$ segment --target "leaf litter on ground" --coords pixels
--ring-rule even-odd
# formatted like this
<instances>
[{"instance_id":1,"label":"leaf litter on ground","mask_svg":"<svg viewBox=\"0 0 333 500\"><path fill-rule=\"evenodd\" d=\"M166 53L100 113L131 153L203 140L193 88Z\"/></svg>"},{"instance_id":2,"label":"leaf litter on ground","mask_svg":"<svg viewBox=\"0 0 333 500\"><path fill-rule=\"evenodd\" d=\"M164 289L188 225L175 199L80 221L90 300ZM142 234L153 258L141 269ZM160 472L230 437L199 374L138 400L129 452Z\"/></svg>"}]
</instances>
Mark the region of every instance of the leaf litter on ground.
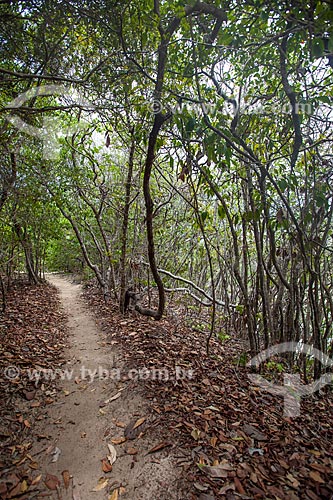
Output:
<instances>
[{"instance_id":1,"label":"leaf litter on ground","mask_svg":"<svg viewBox=\"0 0 333 500\"><path fill-rule=\"evenodd\" d=\"M313 500L333 498L333 394L329 388L302 401L301 416L293 418L283 417L283 399L264 392L251 383L248 377L249 370L240 364L239 359L248 348L246 341L235 333L222 343L213 337L210 347L210 356L206 355L206 336L185 324L186 317L179 318L185 309L172 302L169 306L170 315L158 322L131 312L125 318L119 314L118 305L110 301L106 304L97 288L89 285L85 293L86 300L94 309L101 329L108 332L108 342L121 351L125 360L123 379L127 380L151 402L151 410L155 417L154 429L159 431L160 442L169 442L172 435L172 448L161 447L160 452L171 453L182 472L185 484L191 487L186 497L190 500L198 499L243 498L293 500ZM128 377L131 370L143 374L142 378ZM129 433L136 422L131 422L127 427Z\"/></svg>"},{"instance_id":2,"label":"leaf litter on ground","mask_svg":"<svg viewBox=\"0 0 333 500\"><path fill-rule=\"evenodd\" d=\"M43 481L38 469L38 455L33 457L29 452L34 438L41 442L41 451L46 450L42 443L48 436L34 436L34 423L40 418L40 414L53 400L57 381L56 377L43 376L43 371L47 374L49 370L53 371L60 368L64 360L63 351L67 344L66 331L66 319L60 308L60 303L56 288L46 283L37 286L28 284L21 279L13 283L7 297L7 306L6 313L0 316L0 428L1 448L0 471L0 498L4 500L8 498L27 499L38 493L44 484L51 490L56 489L59 481L55 476L45 477ZM53 460L57 459L58 450L54 450Z\"/></svg>"}]
</instances>

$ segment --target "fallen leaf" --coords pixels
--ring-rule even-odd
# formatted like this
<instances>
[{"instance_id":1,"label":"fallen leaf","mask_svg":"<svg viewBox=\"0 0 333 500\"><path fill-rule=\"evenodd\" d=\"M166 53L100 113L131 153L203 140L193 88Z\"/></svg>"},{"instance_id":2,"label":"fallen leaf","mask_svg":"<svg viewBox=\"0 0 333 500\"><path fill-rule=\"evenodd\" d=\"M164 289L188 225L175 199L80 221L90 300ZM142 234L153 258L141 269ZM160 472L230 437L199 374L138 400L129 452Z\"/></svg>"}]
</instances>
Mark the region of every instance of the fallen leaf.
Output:
<instances>
[{"instance_id":1,"label":"fallen leaf","mask_svg":"<svg viewBox=\"0 0 333 500\"><path fill-rule=\"evenodd\" d=\"M309 452L317 457L320 457L321 455L320 451L316 450L309 450Z\"/></svg>"},{"instance_id":2,"label":"fallen leaf","mask_svg":"<svg viewBox=\"0 0 333 500\"><path fill-rule=\"evenodd\" d=\"M112 467L111 463L110 463L105 459L103 459L101 460L102 464L102 468L103 472L107 473L112 471Z\"/></svg>"},{"instance_id":3,"label":"fallen leaf","mask_svg":"<svg viewBox=\"0 0 333 500\"><path fill-rule=\"evenodd\" d=\"M116 450L112 444L108 444L108 448L109 448L110 455L107 457L111 465L115 462L117 457L117 453Z\"/></svg>"},{"instance_id":4,"label":"fallen leaf","mask_svg":"<svg viewBox=\"0 0 333 500\"><path fill-rule=\"evenodd\" d=\"M200 430L196 429L193 429L191 433L191 435L195 440L199 440L201 434Z\"/></svg>"},{"instance_id":5,"label":"fallen leaf","mask_svg":"<svg viewBox=\"0 0 333 500\"><path fill-rule=\"evenodd\" d=\"M66 489L68 489L70 482L70 474L68 470L64 470L63 472L62 470L62 475L65 488Z\"/></svg>"},{"instance_id":6,"label":"fallen leaf","mask_svg":"<svg viewBox=\"0 0 333 500\"><path fill-rule=\"evenodd\" d=\"M150 454L155 452L160 451L160 450L165 448L171 446L171 443L165 442L161 442L163 443L160 443L155 446L150 450L149 450L147 454Z\"/></svg>"},{"instance_id":7,"label":"fallen leaf","mask_svg":"<svg viewBox=\"0 0 333 500\"><path fill-rule=\"evenodd\" d=\"M28 489L28 485L26 480L23 480L21 484L21 492L23 493L27 491Z\"/></svg>"},{"instance_id":8,"label":"fallen leaf","mask_svg":"<svg viewBox=\"0 0 333 500\"><path fill-rule=\"evenodd\" d=\"M136 455L138 452L138 450L134 448L127 448L126 453L129 455Z\"/></svg>"},{"instance_id":9,"label":"fallen leaf","mask_svg":"<svg viewBox=\"0 0 333 500\"><path fill-rule=\"evenodd\" d=\"M228 476L228 472L232 471L235 469L229 464L220 464L216 466L208 466L200 467L200 469L211 477L216 478L227 478Z\"/></svg>"},{"instance_id":10,"label":"fallen leaf","mask_svg":"<svg viewBox=\"0 0 333 500\"><path fill-rule=\"evenodd\" d=\"M219 494L222 495L226 495L224 494L230 490L235 491L235 484L228 484L224 486L220 489Z\"/></svg>"},{"instance_id":11,"label":"fallen leaf","mask_svg":"<svg viewBox=\"0 0 333 500\"><path fill-rule=\"evenodd\" d=\"M110 495L108 500L118 500L119 491L117 488L116 491L115 489L111 495Z\"/></svg>"},{"instance_id":12,"label":"fallen leaf","mask_svg":"<svg viewBox=\"0 0 333 500\"><path fill-rule=\"evenodd\" d=\"M121 437L119 438L115 438L111 439L111 442L116 445L122 444L122 443L126 442L126 438L125 437Z\"/></svg>"},{"instance_id":13,"label":"fallen leaf","mask_svg":"<svg viewBox=\"0 0 333 500\"><path fill-rule=\"evenodd\" d=\"M147 417L143 417L139 419L138 419L134 425L133 428L133 430L140 426L145 422L146 418Z\"/></svg>"},{"instance_id":14,"label":"fallen leaf","mask_svg":"<svg viewBox=\"0 0 333 500\"><path fill-rule=\"evenodd\" d=\"M221 443L220 445L219 443L219 448L224 449L229 452L232 453L236 453L237 451L236 447L230 444L226 443Z\"/></svg>"},{"instance_id":15,"label":"fallen leaf","mask_svg":"<svg viewBox=\"0 0 333 500\"><path fill-rule=\"evenodd\" d=\"M202 485L199 483L194 483L193 486L199 491L203 492L208 490L208 486L206 485Z\"/></svg>"},{"instance_id":16,"label":"fallen leaf","mask_svg":"<svg viewBox=\"0 0 333 500\"><path fill-rule=\"evenodd\" d=\"M290 481L292 485L295 489L299 488L300 484L298 480L293 476L290 473L286 476L289 481ZM311 476L311 473L310 474Z\"/></svg>"},{"instance_id":17,"label":"fallen leaf","mask_svg":"<svg viewBox=\"0 0 333 500\"><path fill-rule=\"evenodd\" d=\"M234 481L236 489L241 495L245 495L246 493L240 481L236 476L234 479Z\"/></svg>"},{"instance_id":18,"label":"fallen leaf","mask_svg":"<svg viewBox=\"0 0 333 500\"><path fill-rule=\"evenodd\" d=\"M117 427L124 428L126 427L126 424L124 422L120 421L116 421L115 424Z\"/></svg>"},{"instance_id":19,"label":"fallen leaf","mask_svg":"<svg viewBox=\"0 0 333 500\"><path fill-rule=\"evenodd\" d=\"M7 486L5 482L0 482L0 495L4 497L5 498L7 498Z\"/></svg>"},{"instance_id":20,"label":"fallen leaf","mask_svg":"<svg viewBox=\"0 0 333 500\"><path fill-rule=\"evenodd\" d=\"M244 424L243 427L244 432L252 438L257 440L258 441L263 441L267 440L267 436L263 433L258 430L253 426L248 424Z\"/></svg>"},{"instance_id":21,"label":"fallen leaf","mask_svg":"<svg viewBox=\"0 0 333 500\"><path fill-rule=\"evenodd\" d=\"M31 483L31 485L35 485L39 483L42 477L42 474L39 475L34 479L33 480Z\"/></svg>"},{"instance_id":22,"label":"fallen leaf","mask_svg":"<svg viewBox=\"0 0 333 500\"><path fill-rule=\"evenodd\" d=\"M215 436L210 439L210 443L212 447L216 447L217 442L218 438Z\"/></svg>"},{"instance_id":23,"label":"fallen leaf","mask_svg":"<svg viewBox=\"0 0 333 500\"><path fill-rule=\"evenodd\" d=\"M14 488L10 490L10 493L9 498L13 498L21 494L21 483L18 483Z\"/></svg>"},{"instance_id":24,"label":"fallen leaf","mask_svg":"<svg viewBox=\"0 0 333 500\"><path fill-rule=\"evenodd\" d=\"M59 479L55 476L50 474L47 474L45 479L44 482L48 489L52 490L56 490L60 483Z\"/></svg>"},{"instance_id":25,"label":"fallen leaf","mask_svg":"<svg viewBox=\"0 0 333 500\"><path fill-rule=\"evenodd\" d=\"M97 492L97 491L101 491L103 489L108 485L109 479L102 477L98 480L98 484L94 487L92 491Z\"/></svg>"},{"instance_id":26,"label":"fallen leaf","mask_svg":"<svg viewBox=\"0 0 333 500\"><path fill-rule=\"evenodd\" d=\"M124 432L125 437L131 440L135 439L142 431L144 427L143 424L145 424L146 418L147 417L143 417L135 421L130 422L125 429Z\"/></svg>"},{"instance_id":27,"label":"fallen leaf","mask_svg":"<svg viewBox=\"0 0 333 500\"><path fill-rule=\"evenodd\" d=\"M309 474L309 475L314 481L319 483L323 483L325 482L318 472L312 471Z\"/></svg>"},{"instance_id":28,"label":"fallen leaf","mask_svg":"<svg viewBox=\"0 0 333 500\"><path fill-rule=\"evenodd\" d=\"M34 391L23 391L23 393L26 399L29 401L33 400L36 394L36 390L32 390Z\"/></svg>"}]
</instances>

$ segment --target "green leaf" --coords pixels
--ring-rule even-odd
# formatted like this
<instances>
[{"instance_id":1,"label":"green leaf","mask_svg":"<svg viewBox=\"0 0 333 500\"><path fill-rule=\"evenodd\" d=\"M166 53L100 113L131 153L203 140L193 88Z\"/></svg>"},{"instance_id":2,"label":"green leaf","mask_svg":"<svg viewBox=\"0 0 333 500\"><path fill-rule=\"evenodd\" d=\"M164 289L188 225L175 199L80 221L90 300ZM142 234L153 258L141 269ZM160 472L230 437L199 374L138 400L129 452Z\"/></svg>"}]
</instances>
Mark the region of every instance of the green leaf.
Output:
<instances>
[{"instance_id":1,"label":"green leaf","mask_svg":"<svg viewBox=\"0 0 333 500\"><path fill-rule=\"evenodd\" d=\"M192 132L194 129L196 123L196 119L193 117L189 118L189 119L186 124L186 131L188 132Z\"/></svg>"},{"instance_id":2,"label":"green leaf","mask_svg":"<svg viewBox=\"0 0 333 500\"><path fill-rule=\"evenodd\" d=\"M288 184L286 180L284 179L282 179L277 182L277 183L279 187L282 192L286 190L288 186Z\"/></svg>"},{"instance_id":3,"label":"green leaf","mask_svg":"<svg viewBox=\"0 0 333 500\"><path fill-rule=\"evenodd\" d=\"M226 217L226 213L224 207L221 205L219 205L218 208L218 214L221 219L224 219Z\"/></svg>"}]
</instances>

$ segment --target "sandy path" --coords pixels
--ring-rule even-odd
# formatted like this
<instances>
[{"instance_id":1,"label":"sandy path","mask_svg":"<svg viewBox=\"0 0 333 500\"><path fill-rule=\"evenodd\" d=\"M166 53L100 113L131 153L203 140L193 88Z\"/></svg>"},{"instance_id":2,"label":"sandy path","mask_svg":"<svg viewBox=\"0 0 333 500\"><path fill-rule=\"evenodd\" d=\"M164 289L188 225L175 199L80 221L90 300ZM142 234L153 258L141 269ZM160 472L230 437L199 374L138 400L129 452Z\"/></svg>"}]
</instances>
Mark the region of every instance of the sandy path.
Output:
<instances>
[{"instance_id":1,"label":"sandy path","mask_svg":"<svg viewBox=\"0 0 333 500\"><path fill-rule=\"evenodd\" d=\"M98 368L111 369L112 356L97 344L102 341L94 321L79 299L81 287L57 276L49 276L49 281L60 290L62 304L68 317L68 323L71 348L68 354L68 363L63 367L69 375L73 370L72 380L65 380L62 384L63 391L57 403L51 407L48 413L48 432L51 436L51 442L60 449L61 453L57 462L44 464L44 470L61 478L62 470L68 470L73 477L75 492L83 500L92 498L90 492L97 485L99 477L103 476L100 460L107 451L103 442L103 435L105 431L105 420L100 413L100 403L107 398L106 390L110 388L105 380L96 379L92 382L93 375ZM96 499L105 498L104 491L92 493Z\"/></svg>"},{"instance_id":2,"label":"sandy path","mask_svg":"<svg viewBox=\"0 0 333 500\"><path fill-rule=\"evenodd\" d=\"M52 463L52 454L42 453L39 460L43 473L55 475L62 481L62 472L67 469L73 478L67 492L62 485L60 493L54 492L52 498L64 500L90 500L109 499L114 489L121 486L121 500L136 500L176 499L181 498L176 491L177 474L170 458L166 457L159 459L147 457L146 452L157 442L151 442L146 436L136 441L115 446L118 456L111 472L103 473L100 461L109 454L107 445L112 439L123 436L123 429L119 427L119 421L128 424L131 420L146 416L146 404L116 376L121 367L120 361L111 351L105 340L105 335L98 330L94 320L80 298L81 287L59 276L49 275L48 280L59 289L62 303L68 318L70 348L68 354L68 362L63 368L70 376L61 382L62 392L57 395L56 402L48 407L38 432L49 437L48 444L58 447L61 452L57 461ZM107 486L99 491L93 491L101 477L109 479ZM121 390L121 395L117 400L104 404L109 399ZM135 456L127 453L127 447L137 448L138 452ZM108 378L103 377L104 372L111 374ZM43 447L39 443L36 449Z\"/></svg>"}]
</instances>

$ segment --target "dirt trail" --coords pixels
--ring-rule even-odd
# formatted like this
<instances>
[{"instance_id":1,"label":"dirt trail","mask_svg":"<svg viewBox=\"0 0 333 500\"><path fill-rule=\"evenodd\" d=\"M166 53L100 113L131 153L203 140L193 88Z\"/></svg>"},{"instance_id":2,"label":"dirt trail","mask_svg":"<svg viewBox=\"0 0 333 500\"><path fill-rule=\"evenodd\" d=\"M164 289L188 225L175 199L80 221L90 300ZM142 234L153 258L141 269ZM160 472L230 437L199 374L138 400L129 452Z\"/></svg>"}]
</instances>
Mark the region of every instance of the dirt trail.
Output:
<instances>
[{"instance_id":1,"label":"dirt trail","mask_svg":"<svg viewBox=\"0 0 333 500\"><path fill-rule=\"evenodd\" d=\"M54 492L52 498L66 500L90 500L109 499L116 488L123 488L119 491L121 500L145 500L181 499L176 490L177 475L170 457L159 458L145 454L151 447L158 444L146 436L115 446L117 453L117 459L111 472L103 473L100 461L109 454L108 443L112 444L111 439L122 437L124 432L119 423L127 425L130 421L144 417L149 418L145 402L129 388L128 382L120 380L117 375L121 369L121 360L112 353L103 333L98 330L94 320L80 299L81 287L59 276L49 275L48 280L59 289L62 303L68 318L70 348L68 354L68 362L63 368L71 379L61 381L61 390L54 404L47 407L47 411L39 425L38 432L49 437L47 452L40 453L39 458L43 473L57 476L62 484L60 493ZM73 478L67 491L63 485L62 474L67 469ZM53 462L49 444L57 447L61 452L57 461ZM109 479L107 484L101 491L94 491L100 478ZM115 401L107 401L120 392L122 393ZM42 443L37 443L36 450L44 449ZM112 374L105 379L105 373Z\"/></svg>"}]
</instances>

